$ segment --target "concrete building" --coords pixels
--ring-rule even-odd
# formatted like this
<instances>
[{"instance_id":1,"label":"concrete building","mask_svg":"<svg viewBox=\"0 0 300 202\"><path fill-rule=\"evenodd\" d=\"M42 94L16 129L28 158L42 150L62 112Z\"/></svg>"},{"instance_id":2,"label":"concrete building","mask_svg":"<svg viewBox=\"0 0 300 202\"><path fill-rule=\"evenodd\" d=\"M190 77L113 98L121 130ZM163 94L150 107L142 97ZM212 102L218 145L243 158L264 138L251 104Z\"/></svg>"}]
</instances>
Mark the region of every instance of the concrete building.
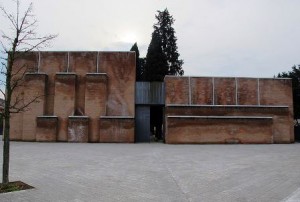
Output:
<instances>
[{"instance_id":1,"label":"concrete building","mask_svg":"<svg viewBox=\"0 0 300 202\"><path fill-rule=\"evenodd\" d=\"M25 103L39 96L39 102L35 102L30 105L29 109L22 113L11 115L11 140L22 141L102 142L120 142L129 143L150 141L150 130L151 110L159 111L163 120L164 139L166 143L290 143L294 141L293 124L293 111L291 79L235 78L185 77L165 76L165 83L155 83L135 82L135 52L31 52L16 61L14 71L18 71L18 67L24 65L28 66L23 85L17 88L14 94L15 98L21 95Z\"/></svg>"}]
</instances>

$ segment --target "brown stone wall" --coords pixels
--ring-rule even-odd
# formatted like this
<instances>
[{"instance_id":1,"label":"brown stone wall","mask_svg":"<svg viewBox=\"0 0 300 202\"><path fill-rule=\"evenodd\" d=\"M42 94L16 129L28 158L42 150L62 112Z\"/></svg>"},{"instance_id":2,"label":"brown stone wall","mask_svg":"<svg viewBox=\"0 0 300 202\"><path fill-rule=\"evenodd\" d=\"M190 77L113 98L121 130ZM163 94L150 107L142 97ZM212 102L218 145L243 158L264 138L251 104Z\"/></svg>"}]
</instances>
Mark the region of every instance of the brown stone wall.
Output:
<instances>
[{"instance_id":1,"label":"brown stone wall","mask_svg":"<svg viewBox=\"0 0 300 202\"><path fill-rule=\"evenodd\" d=\"M37 71L38 61L38 54L35 52L29 52L31 53L22 54L22 56L18 57L15 61L12 71L13 74L19 73L20 74L16 75L14 79L18 79L23 76L25 72L35 72ZM10 139L13 140L22 140L23 126L23 113L21 112L22 113L17 113L11 114L11 119L10 117L11 125L14 127L10 127ZM16 106L16 108L18 108L22 107L24 103L16 100L23 100L24 98L24 84L20 83L20 85L14 89L12 96L12 105ZM17 104L16 105L14 104L17 102ZM24 76L23 79L25 79Z\"/></svg>"},{"instance_id":2,"label":"brown stone wall","mask_svg":"<svg viewBox=\"0 0 300 202\"><path fill-rule=\"evenodd\" d=\"M78 111L82 112L82 115L86 114L85 113L85 89L86 77L86 73L92 73L96 72L97 52L70 52L70 67L69 71L75 72L77 76L76 89L76 98L75 109Z\"/></svg>"},{"instance_id":3,"label":"brown stone wall","mask_svg":"<svg viewBox=\"0 0 300 202\"><path fill-rule=\"evenodd\" d=\"M47 89L46 104L45 115L53 115L54 113L54 105L55 85L55 77L56 73L61 72L67 72L68 66L68 53L66 52L40 52L40 63L39 72L43 72L47 74L48 76Z\"/></svg>"},{"instance_id":4,"label":"brown stone wall","mask_svg":"<svg viewBox=\"0 0 300 202\"><path fill-rule=\"evenodd\" d=\"M65 74L59 73L61 74L56 74L55 87L54 108L54 114L59 117L58 118L58 133L57 140L60 141L66 141L68 140L67 133L68 121L68 117L74 114L75 104L75 92L76 78L76 74L65 73Z\"/></svg>"},{"instance_id":5,"label":"brown stone wall","mask_svg":"<svg viewBox=\"0 0 300 202\"><path fill-rule=\"evenodd\" d=\"M260 105L284 105L289 106L289 115L286 117L277 117L278 123L274 127L274 143L289 142L294 142L294 137L293 116L293 101L292 88L292 84L290 79L259 79L259 87Z\"/></svg>"},{"instance_id":6,"label":"brown stone wall","mask_svg":"<svg viewBox=\"0 0 300 202\"><path fill-rule=\"evenodd\" d=\"M166 91L165 98L165 103L166 105L171 104L189 104L189 78L187 77L175 77L167 76L169 77L165 77L165 93Z\"/></svg>"},{"instance_id":7,"label":"brown stone wall","mask_svg":"<svg viewBox=\"0 0 300 202\"><path fill-rule=\"evenodd\" d=\"M89 118L86 116L69 116L68 125L68 142L82 142L80 143L88 142L88 138Z\"/></svg>"},{"instance_id":8,"label":"brown stone wall","mask_svg":"<svg viewBox=\"0 0 300 202\"><path fill-rule=\"evenodd\" d=\"M190 78L191 88L191 104L196 105L212 105L213 103L213 80L212 78L204 77L200 79L197 77L192 77Z\"/></svg>"},{"instance_id":9,"label":"brown stone wall","mask_svg":"<svg viewBox=\"0 0 300 202\"><path fill-rule=\"evenodd\" d=\"M245 143L289 143L294 141L293 122L293 113L291 79L267 79L245 78L238 78L178 77L165 77L166 92L166 96L165 100L167 105L165 111L165 135L167 143L214 143L226 143L230 138L229 134L235 133L236 142ZM191 102L170 102L171 95L175 98L181 95L180 100L188 100L190 96ZM270 117L272 121L265 123L262 118ZM175 116L178 118L166 118L169 116ZM206 116L208 119L196 118ZM229 117L229 121L221 117ZM186 91L177 93L177 89L180 91ZM182 104L176 106L171 104ZM215 102L208 102L213 99ZM260 124L261 121L266 124Z\"/></svg>"},{"instance_id":10,"label":"brown stone wall","mask_svg":"<svg viewBox=\"0 0 300 202\"><path fill-rule=\"evenodd\" d=\"M101 73L98 73L94 74L87 74L86 77L85 101L85 113L90 116L89 131L89 142L99 142L99 117L101 116L105 116L106 114L107 89L107 85L108 79L107 74Z\"/></svg>"},{"instance_id":11,"label":"brown stone wall","mask_svg":"<svg viewBox=\"0 0 300 202\"><path fill-rule=\"evenodd\" d=\"M218 105L235 105L236 103L236 85L235 78L214 78L214 83L215 91L214 89L215 104Z\"/></svg>"},{"instance_id":12,"label":"brown stone wall","mask_svg":"<svg viewBox=\"0 0 300 202\"><path fill-rule=\"evenodd\" d=\"M134 143L134 137L135 125L134 118L116 117L101 117L100 120L100 142L105 143Z\"/></svg>"},{"instance_id":13,"label":"brown stone wall","mask_svg":"<svg viewBox=\"0 0 300 202\"><path fill-rule=\"evenodd\" d=\"M41 142L54 142L56 141L57 131L57 124L58 120L56 116L38 116L36 120L37 121L36 140L36 141Z\"/></svg>"},{"instance_id":14,"label":"brown stone wall","mask_svg":"<svg viewBox=\"0 0 300 202\"><path fill-rule=\"evenodd\" d=\"M238 100L237 104L240 105L258 105L258 79L254 78L237 78L237 94Z\"/></svg>"},{"instance_id":15,"label":"brown stone wall","mask_svg":"<svg viewBox=\"0 0 300 202\"><path fill-rule=\"evenodd\" d=\"M105 72L108 76L108 84L107 89L108 91L107 106L106 110L107 116L134 116L135 112L135 106L134 102L135 98L135 52L99 52L99 68L100 72Z\"/></svg>"},{"instance_id":16,"label":"brown stone wall","mask_svg":"<svg viewBox=\"0 0 300 202\"><path fill-rule=\"evenodd\" d=\"M24 101L25 106L29 103L31 103L29 107L24 111L23 116L23 123L22 140L25 141L35 141L36 129L36 117L44 114L45 102L45 87L47 79L47 75L43 74L30 73L25 75Z\"/></svg>"},{"instance_id":17,"label":"brown stone wall","mask_svg":"<svg viewBox=\"0 0 300 202\"><path fill-rule=\"evenodd\" d=\"M166 143L174 144L179 143L272 143L272 119L255 119L231 118L225 117L223 118L168 118L168 136L166 136Z\"/></svg>"}]
</instances>

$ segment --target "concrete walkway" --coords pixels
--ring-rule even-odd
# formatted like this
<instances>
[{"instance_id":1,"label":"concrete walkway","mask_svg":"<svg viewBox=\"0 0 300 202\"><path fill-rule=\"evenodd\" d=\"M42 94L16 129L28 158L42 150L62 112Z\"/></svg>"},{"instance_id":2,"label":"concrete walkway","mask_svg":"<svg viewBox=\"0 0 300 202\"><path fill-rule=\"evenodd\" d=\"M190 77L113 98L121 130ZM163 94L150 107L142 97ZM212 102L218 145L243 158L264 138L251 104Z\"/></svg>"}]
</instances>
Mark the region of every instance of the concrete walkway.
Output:
<instances>
[{"instance_id":1,"label":"concrete walkway","mask_svg":"<svg viewBox=\"0 0 300 202\"><path fill-rule=\"evenodd\" d=\"M10 181L20 180L35 187L35 189L11 193L0 194L0 201L10 201L14 202L23 201L37 202L76 201L102 201L106 202L115 201L143 202L148 201L174 201L183 202L187 201L202 202L210 201L214 202L223 201L238 202L251 201L259 202L286 201L300 201L300 144L280 145L176 145L154 144L93 144L59 143L35 143L11 142L11 164Z\"/></svg>"}]
</instances>

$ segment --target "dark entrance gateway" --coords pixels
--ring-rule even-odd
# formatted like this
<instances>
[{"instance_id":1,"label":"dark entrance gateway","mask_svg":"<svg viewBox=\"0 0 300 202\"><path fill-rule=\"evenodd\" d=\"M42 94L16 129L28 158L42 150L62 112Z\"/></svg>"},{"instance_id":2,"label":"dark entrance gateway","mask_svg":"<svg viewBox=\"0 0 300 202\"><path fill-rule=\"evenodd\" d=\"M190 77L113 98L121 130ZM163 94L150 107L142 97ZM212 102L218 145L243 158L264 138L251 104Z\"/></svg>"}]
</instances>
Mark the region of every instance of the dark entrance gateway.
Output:
<instances>
[{"instance_id":1,"label":"dark entrance gateway","mask_svg":"<svg viewBox=\"0 0 300 202\"><path fill-rule=\"evenodd\" d=\"M164 99L165 101L164 94L165 90L164 89L164 82L136 82L135 103L136 108L135 109L135 142L143 142L162 141L164 140L163 131L163 119Z\"/></svg>"}]
</instances>

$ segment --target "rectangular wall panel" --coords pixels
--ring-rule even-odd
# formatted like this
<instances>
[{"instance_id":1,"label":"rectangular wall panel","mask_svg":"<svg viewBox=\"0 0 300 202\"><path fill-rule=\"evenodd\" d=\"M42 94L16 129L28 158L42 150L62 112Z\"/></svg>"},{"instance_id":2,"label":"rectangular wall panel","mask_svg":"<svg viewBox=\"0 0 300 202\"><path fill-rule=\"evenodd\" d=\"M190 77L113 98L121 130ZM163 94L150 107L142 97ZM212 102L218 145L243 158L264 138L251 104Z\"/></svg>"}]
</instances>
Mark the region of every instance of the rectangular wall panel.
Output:
<instances>
[{"instance_id":1,"label":"rectangular wall panel","mask_svg":"<svg viewBox=\"0 0 300 202\"><path fill-rule=\"evenodd\" d=\"M67 136L68 118L70 116L74 115L75 105L75 92L76 74L72 73L56 73L55 88L54 110L54 114L58 117L58 135L57 140L60 141L66 141L68 140Z\"/></svg>"},{"instance_id":2,"label":"rectangular wall panel","mask_svg":"<svg viewBox=\"0 0 300 202\"><path fill-rule=\"evenodd\" d=\"M189 77L178 77L166 76L165 79L165 91L166 93L165 102L167 105L170 104L185 104L185 105L189 104Z\"/></svg>"},{"instance_id":3,"label":"rectangular wall panel","mask_svg":"<svg viewBox=\"0 0 300 202\"><path fill-rule=\"evenodd\" d=\"M240 105L258 105L258 79L254 78L237 78L237 94L238 100L237 104Z\"/></svg>"},{"instance_id":4,"label":"rectangular wall panel","mask_svg":"<svg viewBox=\"0 0 300 202\"><path fill-rule=\"evenodd\" d=\"M213 80L212 78L204 77L203 78L199 77L192 77L190 78L191 92L191 104L196 105L212 105L213 103Z\"/></svg>"},{"instance_id":5,"label":"rectangular wall panel","mask_svg":"<svg viewBox=\"0 0 300 202\"><path fill-rule=\"evenodd\" d=\"M236 105L236 85L235 78L214 78L214 95L215 103L213 104L220 105Z\"/></svg>"},{"instance_id":6,"label":"rectangular wall panel","mask_svg":"<svg viewBox=\"0 0 300 202\"><path fill-rule=\"evenodd\" d=\"M89 142L99 142L99 117L101 116L105 116L106 114L107 89L107 85L108 79L106 73L95 73L93 74L87 74L86 76L85 103L85 114L89 115L90 120L89 125Z\"/></svg>"},{"instance_id":7,"label":"rectangular wall panel","mask_svg":"<svg viewBox=\"0 0 300 202\"><path fill-rule=\"evenodd\" d=\"M40 116L44 114L45 102L45 86L47 79L47 75L45 74L41 74L31 73L25 75L25 79L24 98L24 104L27 105L28 103L32 103L28 107L23 114L23 125L22 140L25 141L35 141L36 139L36 129L37 127L36 122L37 116Z\"/></svg>"},{"instance_id":8,"label":"rectangular wall panel","mask_svg":"<svg viewBox=\"0 0 300 202\"><path fill-rule=\"evenodd\" d=\"M106 111L108 116L134 116L135 112L135 103L134 105L135 97L135 70L136 72L135 63L135 52L99 52L99 68L101 72L107 73L108 79L108 94L107 107Z\"/></svg>"}]
</instances>

